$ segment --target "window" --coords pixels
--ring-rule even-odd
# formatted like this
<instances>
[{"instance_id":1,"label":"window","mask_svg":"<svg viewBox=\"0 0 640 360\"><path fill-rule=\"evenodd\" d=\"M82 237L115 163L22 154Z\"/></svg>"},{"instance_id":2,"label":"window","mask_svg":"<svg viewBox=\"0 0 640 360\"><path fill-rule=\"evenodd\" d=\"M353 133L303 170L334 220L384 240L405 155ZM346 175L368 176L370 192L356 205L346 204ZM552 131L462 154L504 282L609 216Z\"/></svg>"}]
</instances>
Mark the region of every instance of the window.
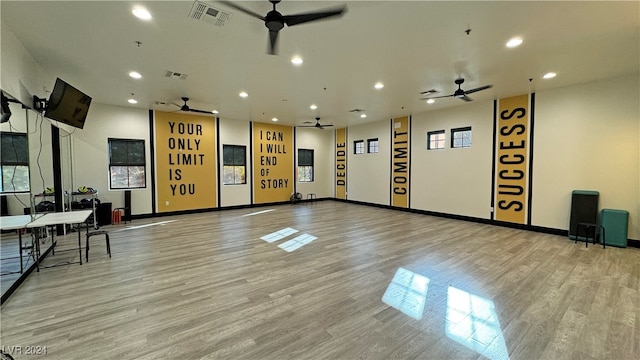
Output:
<instances>
[{"instance_id":1,"label":"window","mask_svg":"<svg viewBox=\"0 0 640 360\"><path fill-rule=\"evenodd\" d=\"M312 182L314 179L314 173L313 169L314 165L314 150L302 149L298 149L298 182Z\"/></svg>"},{"instance_id":2,"label":"window","mask_svg":"<svg viewBox=\"0 0 640 360\"><path fill-rule=\"evenodd\" d=\"M110 184L110 189L125 189L146 188L146 168L145 145L144 140L121 139L108 138L109 150L109 162Z\"/></svg>"},{"instance_id":3,"label":"window","mask_svg":"<svg viewBox=\"0 0 640 360\"><path fill-rule=\"evenodd\" d=\"M445 131L443 130L439 130L437 131L432 131L427 133L427 149L429 150L444 149L445 147Z\"/></svg>"},{"instance_id":4,"label":"window","mask_svg":"<svg viewBox=\"0 0 640 360\"><path fill-rule=\"evenodd\" d=\"M368 139L367 142L367 152L370 153L378 153L379 148L378 143L378 139L376 138L372 139Z\"/></svg>"},{"instance_id":5,"label":"window","mask_svg":"<svg viewBox=\"0 0 640 360\"><path fill-rule=\"evenodd\" d=\"M471 127L466 127L462 128L451 129L451 148L466 148L471 147L471 143L472 133Z\"/></svg>"},{"instance_id":6,"label":"window","mask_svg":"<svg viewBox=\"0 0 640 360\"><path fill-rule=\"evenodd\" d=\"M0 151L1 179L2 177L0 192L6 193L11 192L30 192L29 171L29 155L27 134L23 133L2 132L0 135L1 139Z\"/></svg>"},{"instance_id":7,"label":"window","mask_svg":"<svg viewBox=\"0 0 640 360\"><path fill-rule=\"evenodd\" d=\"M246 184L246 146L234 145L223 145L223 185Z\"/></svg>"},{"instance_id":8,"label":"window","mask_svg":"<svg viewBox=\"0 0 640 360\"><path fill-rule=\"evenodd\" d=\"M363 154L364 152L364 141L362 140L356 140L358 141L354 141L354 154Z\"/></svg>"}]
</instances>

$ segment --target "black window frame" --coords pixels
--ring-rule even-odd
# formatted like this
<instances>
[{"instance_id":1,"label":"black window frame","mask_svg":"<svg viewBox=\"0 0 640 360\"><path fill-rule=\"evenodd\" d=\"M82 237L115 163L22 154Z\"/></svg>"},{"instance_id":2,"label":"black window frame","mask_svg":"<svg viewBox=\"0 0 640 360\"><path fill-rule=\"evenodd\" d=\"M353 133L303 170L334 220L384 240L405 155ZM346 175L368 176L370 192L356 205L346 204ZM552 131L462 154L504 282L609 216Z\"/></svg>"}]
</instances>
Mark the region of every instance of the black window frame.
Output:
<instances>
[{"instance_id":1,"label":"black window frame","mask_svg":"<svg viewBox=\"0 0 640 360\"><path fill-rule=\"evenodd\" d=\"M247 167L246 150L247 146L245 145L223 144L223 154L222 158L223 166L223 174L222 185L242 185L247 184ZM226 171L227 167L233 167L233 174L234 182L226 182ZM242 166L244 176L242 181L238 181L236 176L237 172L236 169ZM228 149L232 154L230 155L227 153Z\"/></svg>"},{"instance_id":2,"label":"black window frame","mask_svg":"<svg viewBox=\"0 0 640 360\"><path fill-rule=\"evenodd\" d=\"M354 143L354 154L362 154L366 153L363 151L365 150L364 145L364 140L355 140Z\"/></svg>"},{"instance_id":3,"label":"black window frame","mask_svg":"<svg viewBox=\"0 0 640 360\"><path fill-rule=\"evenodd\" d=\"M2 131L0 134L0 186L2 194L7 194L28 193L31 191L30 184L29 151L28 133L24 133L8 131L9 132ZM26 189L15 191L14 176L19 166L26 168L27 179L26 180ZM5 172L5 168L12 168L11 191L4 187L5 181L4 176ZM9 146L8 142L12 143Z\"/></svg>"},{"instance_id":4,"label":"black window frame","mask_svg":"<svg viewBox=\"0 0 640 360\"><path fill-rule=\"evenodd\" d=\"M379 151L379 142L378 138L370 138L372 139L367 139L367 153L378 153ZM371 150L376 150L374 151Z\"/></svg>"},{"instance_id":5,"label":"black window frame","mask_svg":"<svg viewBox=\"0 0 640 360\"><path fill-rule=\"evenodd\" d=\"M109 170L109 190L120 190L143 189L147 188L147 183L146 179L147 175L146 152L146 143L144 139L108 138ZM114 187L112 173L112 167L127 167L128 172L130 167L143 167L144 171L144 186L131 186L131 178L129 174L127 177L127 187ZM119 150L117 145L126 146L126 160L121 160L113 154ZM133 152L129 151L130 146L141 146L142 153L132 157Z\"/></svg>"},{"instance_id":6,"label":"black window frame","mask_svg":"<svg viewBox=\"0 0 640 360\"><path fill-rule=\"evenodd\" d=\"M313 182L315 178L314 165L314 149L298 149L298 175L297 173L298 182ZM310 168L310 180L301 180L300 176L300 172L301 168L308 169Z\"/></svg>"},{"instance_id":7,"label":"black window frame","mask_svg":"<svg viewBox=\"0 0 640 360\"><path fill-rule=\"evenodd\" d=\"M444 129L442 130L431 131L427 132L427 150L441 150L445 149L446 146L446 133ZM442 145L442 147L431 147L431 142L432 144L431 137L435 135L445 135L444 139L435 139L434 143L435 142Z\"/></svg>"},{"instance_id":8,"label":"black window frame","mask_svg":"<svg viewBox=\"0 0 640 360\"><path fill-rule=\"evenodd\" d=\"M470 134L469 139L469 144L465 146L464 141L463 139L461 143L459 146L455 146L455 142L458 138L456 136L457 133L463 133L467 131L471 132L472 135L472 129L471 125L466 127L454 128L451 129L451 138L450 142L451 148L470 148L472 145L472 137Z\"/></svg>"}]
</instances>

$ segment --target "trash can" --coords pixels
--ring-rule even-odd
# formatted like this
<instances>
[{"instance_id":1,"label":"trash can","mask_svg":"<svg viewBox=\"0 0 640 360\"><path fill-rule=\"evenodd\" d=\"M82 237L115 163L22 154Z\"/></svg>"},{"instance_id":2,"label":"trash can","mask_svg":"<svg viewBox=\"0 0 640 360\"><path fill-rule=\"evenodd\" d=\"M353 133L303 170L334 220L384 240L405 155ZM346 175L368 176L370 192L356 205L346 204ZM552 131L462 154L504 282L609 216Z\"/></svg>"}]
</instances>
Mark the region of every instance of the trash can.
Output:
<instances>
[{"instance_id":1,"label":"trash can","mask_svg":"<svg viewBox=\"0 0 640 360\"><path fill-rule=\"evenodd\" d=\"M112 221L112 203L101 203L97 205L96 212L97 222L99 226L110 225L111 225Z\"/></svg>"},{"instance_id":2,"label":"trash can","mask_svg":"<svg viewBox=\"0 0 640 360\"><path fill-rule=\"evenodd\" d=\"M628 231L628 219L629 215L628 211L612 209L602 209L600 218L601 224L605 230L605 235L606 245L609 245L617 247L627 247ZM601 237L600 241L602 241Z\"/></svg>"}]
</instances>

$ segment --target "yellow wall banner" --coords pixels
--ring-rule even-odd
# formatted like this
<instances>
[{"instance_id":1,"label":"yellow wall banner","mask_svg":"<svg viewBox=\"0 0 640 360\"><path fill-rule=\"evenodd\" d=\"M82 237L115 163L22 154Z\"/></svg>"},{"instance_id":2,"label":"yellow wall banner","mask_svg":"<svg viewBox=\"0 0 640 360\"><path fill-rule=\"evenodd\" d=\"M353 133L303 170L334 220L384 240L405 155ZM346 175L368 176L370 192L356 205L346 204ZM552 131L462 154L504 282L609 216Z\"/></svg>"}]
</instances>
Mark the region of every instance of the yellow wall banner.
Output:
<instances>
[{"instance_id":1,"label":"yellow wall banner","mask_svg":"<svg viewBox=\"0 0 640 360\"><path fill-rule=\"evenodd\" d=\"M409 204L410 174L409 175L410 161L410 117L402 117L401 118L391 119L391 140L392 144L391 173L391 206L397 207L408 208Z\"/></svg>"},{"instance_id":2,"label":"yellow wall banner","mask_svg":"<svg viewBox=\"0 0 640 360\"><path fill-rule=\"evenodd\" d=\"M529 94L497 100L495 116L495 144L494 203L493 207L495 220L521 224L527 224L527 220L529 188L530 134L532 121Z\"/></svg>"},{"instance_id":3,"label":"yellow wall banner","mask_svg":"<svg viewBox=\"0 0 640 360\"><path fill-rule=\"evenodd\" d=\"M336 137L336 155L335 159L336 167L336 172L335 195L337 199L347 199L347 135L347 128L343 128L341 129L336 129L335 135Z\"/></svg>"},{"instance_id":4,"label":"yellow wall banner","mask_svg":"<svg viewBox=\"0 0 640 360\"><path fill-rule=\"evenodd\" d=\"M264 203L285 201L289 200L291 195L294 191L294 156L293 127L261 123L253 123L253 169L254 203Z\"/></svg>"},{"instance_id":5,"label":"yellow wall banner","mask_svg":"<svg viewBox=\"0 0 640 360\"><path fill-rule=\"evenodd\" d=\"M155 135L157 202L157 212L165 212L196 209L212 208L217 206L217 166L216 149L215 118L202 116L163 112L155 111Z\"/></svg>"}]
</instances>

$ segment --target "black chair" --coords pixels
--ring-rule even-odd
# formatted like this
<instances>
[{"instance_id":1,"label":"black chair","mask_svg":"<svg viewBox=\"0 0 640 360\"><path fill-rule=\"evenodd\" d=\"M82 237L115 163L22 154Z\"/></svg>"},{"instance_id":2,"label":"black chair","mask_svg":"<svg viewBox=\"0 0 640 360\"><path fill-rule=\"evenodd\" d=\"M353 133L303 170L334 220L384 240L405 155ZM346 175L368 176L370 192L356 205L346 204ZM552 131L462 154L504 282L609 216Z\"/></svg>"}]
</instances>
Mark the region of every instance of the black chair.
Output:
<instances>
[{"instance_id":1,"label":"black chair","mask_svg":"<svg viewBox=\"0 0 640 360\"><path fill-rule=\"evenodd\" d=\"M585 228L585 244L588 248L589 238L589 230L593 228L593 244L596 244L597 238L598 240L600 233L602 236L602 245L604 249L606 246L606 239L605 228L601 225L596 223L580 222L576 228L576 238L574 242L577 243L578 239L579 230L583 227Z\"/></svg>"},{"instance_id":2,"label":"black chair","mask_svg":"<svg viewBox=\"0 0 640 360\"><path fill-rule=\"evenodd\" d=\"M89 262L88 257L90 247L89 242L90 237L92 236L101 235L105 235L107 252L110 258L111 258L110 245L109 235L108 231L103 230L99 230L97 231L87 232L86 237L86 262Z\"/></svg>"}]
</instances>

